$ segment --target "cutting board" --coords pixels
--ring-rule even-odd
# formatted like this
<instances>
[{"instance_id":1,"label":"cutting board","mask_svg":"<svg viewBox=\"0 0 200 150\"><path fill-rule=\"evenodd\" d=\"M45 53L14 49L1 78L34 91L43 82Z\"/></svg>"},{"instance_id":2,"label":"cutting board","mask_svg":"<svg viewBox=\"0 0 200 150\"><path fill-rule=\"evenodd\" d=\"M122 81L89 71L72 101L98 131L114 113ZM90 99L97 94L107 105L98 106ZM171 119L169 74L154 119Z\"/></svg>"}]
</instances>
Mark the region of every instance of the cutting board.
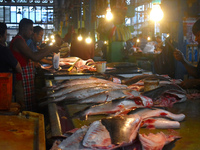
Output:
<instances>
[{"instance_id":1,"label":"cutting board","mask_svg":"<svg viewBox=\"0 0 200 150\"><path fill-rule=\"evenodd\" d=\"M0 147L4 149L5 150L46 150L45 141L44 119L43 114L25 111L17 115L0 115Z\"/></svg>"}]
</instances>

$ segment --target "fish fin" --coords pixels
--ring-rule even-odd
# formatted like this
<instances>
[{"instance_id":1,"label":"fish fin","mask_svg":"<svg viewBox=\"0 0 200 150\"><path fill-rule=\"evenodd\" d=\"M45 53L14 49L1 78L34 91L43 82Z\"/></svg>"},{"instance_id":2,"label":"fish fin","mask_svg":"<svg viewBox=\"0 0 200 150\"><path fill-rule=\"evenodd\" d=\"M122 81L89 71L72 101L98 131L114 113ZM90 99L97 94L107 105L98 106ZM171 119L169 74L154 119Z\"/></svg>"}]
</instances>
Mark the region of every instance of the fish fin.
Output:
<instances>
[{"instance_id":1,"label":"fish fin","mask_svg":"<svg viewBox=\"0 0 200 150\"><path fill-rule=\"evenodd\" d=\"M86 116L84 112L90 108L92 107L90 106L89 106L84 109L75 113L70 117L73 118L79 118L81 120L86 120L87 118L87 114Z\"/></svg>"},{"instance_id":2,"label":"fish fin","mask_svg":"<svg viewBox=\"0 0 200 150\"><path fill-rule=\"evenodd\" d=\"M40 108L42 106L48 105L49 103L53 103L53 100L52 102L53 98L50 98L47 100L39 103Z\"/></svg>"}]
</instances>

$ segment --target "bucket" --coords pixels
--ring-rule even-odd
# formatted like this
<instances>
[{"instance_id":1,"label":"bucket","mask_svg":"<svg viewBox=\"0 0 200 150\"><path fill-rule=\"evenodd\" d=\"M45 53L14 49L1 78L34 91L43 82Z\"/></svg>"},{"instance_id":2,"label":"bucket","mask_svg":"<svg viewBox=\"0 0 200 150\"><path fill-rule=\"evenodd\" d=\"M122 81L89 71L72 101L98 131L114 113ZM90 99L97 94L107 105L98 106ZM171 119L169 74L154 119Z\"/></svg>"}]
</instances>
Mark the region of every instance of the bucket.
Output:
<instances>
[{"instance_id":1,"label":"bucket","mask_svg":"<svg viewBox=\"0 0 200 150\"><path fill-rule=\"evenodd\" d=\"M106 61L97 61L99 62L95 62L96 71L99 73L104 73L106 70Z\"/></svg>"},{"instance_id":2,"label":"bucket","mask_svg":"<svg viewBox=\"0 0 200 150\"><path fill-rule=\"evenodd\" d=\"M10 109L10 105L12 100L12 84L13 80L12 77L12 73L0 73L0 90L1 88L0 93L0 110L6 110Z\"/></svg>"}]
</instances>

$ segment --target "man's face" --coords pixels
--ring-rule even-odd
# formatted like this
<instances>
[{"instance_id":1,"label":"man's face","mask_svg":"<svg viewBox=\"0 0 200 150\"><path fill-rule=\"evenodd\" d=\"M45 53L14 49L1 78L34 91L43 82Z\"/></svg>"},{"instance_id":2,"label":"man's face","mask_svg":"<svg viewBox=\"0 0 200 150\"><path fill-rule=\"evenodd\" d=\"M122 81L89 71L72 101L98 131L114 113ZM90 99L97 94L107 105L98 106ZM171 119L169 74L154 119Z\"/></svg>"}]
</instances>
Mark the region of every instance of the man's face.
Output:
<instances>
[{"instance_id":1,"label":"man's face","mask_svg":"<svg viewBox=\"0 0 200 150\"><path fill-rule=\"evenodd\" d=\"M198 31L196 35L195 33L195 41L199 43L197 44L200 44L200 31Z\"/></svg>"},{"instance_id":2,"label":"man's face","mask_svg":"<svg viewBox=\"0 0 200 150\"><path fill-rule=\"evenodd\" d=\"M25 29L24 33L26 33L24 35L26 36L23 38L30 39L33 35L33 25L28 25Z\"/></svg>"},{"instance_id":3,"label":"man's face","mask_svg":"<svg viewBox=\"0 0 200 150\"><path fill-rule=\"evenodd\" d=\"M34 33L34 37L33 37L36 43L37 42L41 42L42 40L43 34L43 30L42 30L38 33Z\"/></svg>"}]
</instances>

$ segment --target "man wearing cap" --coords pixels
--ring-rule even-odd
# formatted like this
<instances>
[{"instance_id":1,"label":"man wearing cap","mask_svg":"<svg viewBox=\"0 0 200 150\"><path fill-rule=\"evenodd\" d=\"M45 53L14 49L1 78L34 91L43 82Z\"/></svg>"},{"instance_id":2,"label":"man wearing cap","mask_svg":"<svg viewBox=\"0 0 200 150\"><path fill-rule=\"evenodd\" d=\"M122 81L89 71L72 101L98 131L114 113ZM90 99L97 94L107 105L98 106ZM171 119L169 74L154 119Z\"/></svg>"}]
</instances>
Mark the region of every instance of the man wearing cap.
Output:
<instances>
[{"instance_id":1,"label":"man wearing cap","mask_svg":"<svg viewBox=\"0 0 200 150\"><path fill-rule=\"evenodd\" d=\"M194 66L189 63L185 58L182 52L181 51L176 49L174 52L174 56L176 60L180 61L184 66L189 74L190 75L194 77L194 79L190 79L184 80L181 84L180 83L181 87L189 89L187 88L199 88L200 86L200 60L198 63L197 67ZM197 41L199 45L200 43L200 19L198 19L194 24L192 28L192 31L195 36L195 41Z\"/></svg>"}]
</instances>

